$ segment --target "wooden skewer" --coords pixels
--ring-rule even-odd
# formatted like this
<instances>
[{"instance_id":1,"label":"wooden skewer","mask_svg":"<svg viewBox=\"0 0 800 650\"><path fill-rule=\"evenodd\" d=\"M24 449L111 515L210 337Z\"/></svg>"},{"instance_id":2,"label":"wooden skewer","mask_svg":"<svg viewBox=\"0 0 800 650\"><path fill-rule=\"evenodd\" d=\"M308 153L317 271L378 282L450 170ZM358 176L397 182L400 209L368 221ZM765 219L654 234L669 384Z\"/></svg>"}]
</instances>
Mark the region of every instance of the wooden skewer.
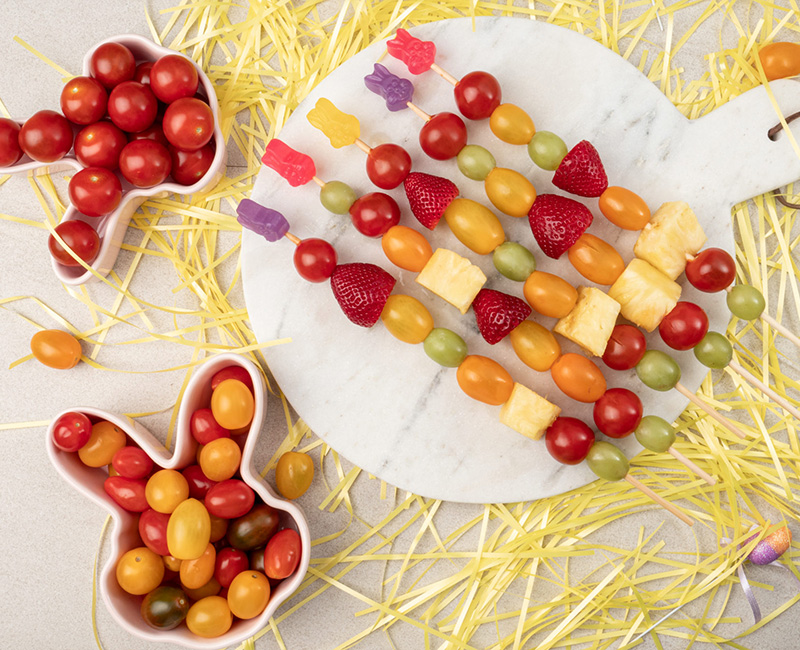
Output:
<instances>
[{"instance_id":1,"label":"wooden skewer","mask_svg":"<svg viewBox=\"0 0 800 650\"><path fill-rule=\"evenodd\" d=\"M365 154L369 155L371 151L371 147L368 146L364 141L357 137L354 143L358 148L360 148Z\"/></svg>"},{"instance_id":2,"label":"wooden skewer","mask_svg":"<svg viewBox=\"0 0 800 650\"><path fill-rule=\"evenodd\" d=\"M431 116L410 101L405 104L417 115L417 116L426 121L430 121Z\"/></svg>"},{"instance_id":3,"label":"wooden skewer","mask_svg":"<svg viewBox=\"0 0 800 650\"><path fill-rule=\"evenodd\" d=\"M301 241L298 237L289 232L286 232L284 236L296 245L300 245Z\"/></svg>"},{"instance_id":4,"label":"wooden skewer","mask_svg":"<svg viewBox=\"0 0 800 650\"><path fill-rule=\"evenodd\" d=\"M783 325L774 319L773 317L766 313L761 313L761 319L792 342L800 349L800 338Z\"/></svg>"},{"instance_id":5,"label":"wooden skewer","mask_svg":"<svg viewBox=\"0 0 800 650\"><path fill-rule=\"evenodd\" d=\"M624 478L630 484L642 492L658 504L680 519L689 526L693 526L693 520L686 515L671 503L667 501L629 474L627 474Z\"/></svg>"},{"instance_id":6,"label":"wooden skewer","mask_svg":"<svg viewBox=\"0 0 800 650\"><path fill-rule=\"evenodd\" d=\"M430 69L437 73L444 79L450 83L455 87L458 83L458 79L457 79L444 70L437 64L433 62Z\"/></svg>"},{"instance_id":7,"label":"wooden skewer","mask_svg":"<svg viewBox=\"0 0 800 650\"><path fill-rule=\"evenodd\" d=\"M731 369L742 377L749 383L767 396L783 408L787 412L800 421L800 410L793 406L785 399L764 383L745 369L735 361L732 360L728 365Z\"/></svg>"},{"instance_id":8,"label":"wooden skewer","mask_svg":"<svg viewBox=\"0 0 800 650\"><path fill-rule=\"evenodd\" d=\"M690 401L704 411L711 417L734 434L741 439L747 439L747 436L731 421L720 414L714 409L704 402L679 382L674 387Z\"/></svg>"},{"instance_id":9,"label":"wooden skewer","mask_svg":"<svg viewBox=\"0 0 800 650\"><path fill-rule=\"evenodd\" d=\"M692 461L672 447L667 450L672 456L705 481L710 485L714 486L717 482L717 479L704 471Z\"/></svg>"},{"instance_id":10,"label":"wooden skewer","mask_svg":"<svg viewBox=\"0 0 800 650\"><path fill-rule=\"evenodd\" d=\"M312 179L320 188L324 187L326 183L319 178L316 175L312 177Z\"/></svg>"}]
</instances>

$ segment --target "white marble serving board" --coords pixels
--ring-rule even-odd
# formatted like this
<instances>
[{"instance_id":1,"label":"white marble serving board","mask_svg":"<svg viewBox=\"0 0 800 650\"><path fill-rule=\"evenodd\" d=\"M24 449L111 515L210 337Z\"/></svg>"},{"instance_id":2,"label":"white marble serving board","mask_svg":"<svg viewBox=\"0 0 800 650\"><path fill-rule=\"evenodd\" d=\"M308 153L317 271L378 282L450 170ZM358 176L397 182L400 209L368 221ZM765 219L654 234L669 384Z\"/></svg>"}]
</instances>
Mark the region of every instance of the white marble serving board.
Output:
<instances>
[{"instance_id":1,"label":"white marble serving board","mask_svg":"<svg viewBox=\"0 0 800 650\"><path fill-rule=\"evenodd\" d=\"M271 244L247 230L243 236L243 279L248 312L260 342L291 336L293 342L266 349L268 364L296 412L335 450L363 469L400 488L430 497L463 502L514 502L558 494L596 480L585 464L564 467L549 456L542 441L531 441L498 422L499 409L471 400L458 388L454 369L441 368L426 356L421 345L404 345L379 324L369 330L352 325L340 311L328 284L309 284L296 275L292 262L293 246L287 239ZM466 17L414 27L413 35L437 43L437 63L457 78L478 68L493 73L501 83L503 99L527 109L538 129L556 132L569 146L588 138L599 151L612 184L625 186L641 195L654 211L664 201L686 200L699 216L711 245L733 251L730 206L800 177L800 163L785 136L771 142L765 134L778 120L763 88L754 89L697 121L686 120L654 85L625 60L590 39L563 28L517 18L477 18L474 26ZM298 107L279 136L289 145L314 157L320 179L347 181L359 194L376 190L365 175L365 155L354 146L336 150L305 118L321 96L360 119L362 139L372 146L389 140L408 148L416 170L451 178L466 197L487 203L482 185L459 174L455 161L437 162L426 157L417 145L421 120L410 111L389 114L382 99L368 91L362 82L386 48L377 42L332 72ZM347 217L332 215L320 206L316 184L293 189L271 169L262 168L251 196L255 201L284 213L298 238L322 237L336 246L341 263L361 261L378 264L399 278L394 292L413 294L429 308L437 325L453 329L466 339L471 353L488 355L504 365L515 378L561 406L563 413L591 422L591 407L564 398L547 374L536 373L517 359L507 339L492 347L481 339L471 310L464 316L414 282L415 274L397 269L384 256L379 241L360 236ZM524 147L500 143L484 122L468 122L469 140L493 151L499 165L516 169L531 178L539 194L554 191L551 174L534 167ZM401 62L385 57L384 66L415 83L414 103L427 112L456 111L451 86L432 71L412 78ZM677 390L659 394L643 386L632 372L612 372L599 361L611 386L625 386L640 394L647 412L674 420L687 405ZM560 274L577 286L586 283L565 259L554 261L539 253L526 220L501 216L509 239L523 243L534 251L539 269ZM490 257L481 258L461 246L443 222L431 236L432 243L471 257L490 278L486 286L521 296L521 286L497 274ZM629 262L635 234L619 230L598 213L596 200L585 200L596 218L589 231L611 242ZM709 313L712 330L724 331L729 318L722 295L700 294L684 283L684 298L701 303ZM683 371L683 384L695 391L708 371L689 352L675 353ZM785 115L800 109L800 83L775 82L771 87ZM401 187L391 192L403 209L402 223L421 228L411 213ZM618 443L631 457L641 449L633 436ZM535 314L531 317L551 328L555 321ZM651 346L664 349L657 334L649 336ZM562 338L564 350L578 350Z\"/></svg>"}]
</instances>

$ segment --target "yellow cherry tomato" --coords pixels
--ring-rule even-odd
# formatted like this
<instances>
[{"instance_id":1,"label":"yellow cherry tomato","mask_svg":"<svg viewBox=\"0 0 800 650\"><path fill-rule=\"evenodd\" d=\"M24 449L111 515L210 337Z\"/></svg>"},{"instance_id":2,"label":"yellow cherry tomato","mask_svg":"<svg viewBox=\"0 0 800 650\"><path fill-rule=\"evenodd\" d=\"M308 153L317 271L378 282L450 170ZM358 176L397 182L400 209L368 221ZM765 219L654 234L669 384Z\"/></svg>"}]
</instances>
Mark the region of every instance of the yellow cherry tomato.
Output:
<instances>
[{"instance_id":1,"label":"yellow cherry tomato","mask_svg":"<svg viewBox=\"0 0 800 650\"><path fill-rule=\"evenodd\" d=\"M466 246L476 253L482 255L488 254L505 241L505 234L498 218L486 207L472 200L463 198L455 198L444 211L444 217L448 225L456 237Z\"/></svg>"},{"instance_id":2,"label":"yellow cherry tomato","mask_svg":"<svg viewBox=\"0 0 800 650\"><path fill-rule=\"evenodd\" d=\"M800 44L788 42L777 42L767 45L759 50L759 56L766 77L769 81L794 76L800 74Z\"/></svg>"},{"instance_id":3,"label":"yellow cherry tomato","mask_svg":"<svg viewBox=\"0 0 800 650\"><path fill-rule=\"evenodd\" d=\"M230 438L218 438L205 445L200 453L198 463L206 477L217 482L232 478L238 469L241 459L241 451L237 443Z\"/></svg>"},{"instance_id":4,"label":"yellow cherry tomato","mask_svg":"<svg viewBox=\"0 0 800 650\"><path fill-rule=\"evenodd\" d=\"M291 499L298 498L307 491L312 482L314 474L314 467L313 460L308 454L290 451L283 454L279 460L276 469L276 485L279 492L284 498Z\"/></svg>"},{"instance_id":5,"label":"yellow cherry tomato","mask_svg":"<svg viewBox=\"0 0 800 650\"><path fill-rule=\"evenodd\" d=\"M253 395L249 388L242 382L235 379L225 379L214 390L211 397L211 410L216 421L224 428L231 430L237 429L247 426L252 420L255 408Z\"/></svg>"},{"instance_id":6,"label":"yellow cherry tomato","mask_svg":"<svg viewBox=\"0 0 800 650\"><path fill-rule=\"evenodd\" d=\"M236 575L228 588L227 600L232 614L238 618L247 620L255 617L262 613L267 606L270 596L270 585L267 576L259 571L247 570Z\"/></svg>"},{"instance_id":7,"label":"yellow cherry tomato","mask_svg":"<svg viewBox=\"0 0 800 650\"><path fill-rule=\"evenodd\" d=\"M163 469L153 474L147 481L145 495L148 505L154 510L161 513L168 514L172 513L179 504L189 497L189 487L187 479L178 471L169 469Z\"/></svg>"},{"instance_id":8,"label":"yellow cherry tomato","mask_svg":"<svg viewBox=\"0 0 800 650\"><path fill-rule=\"evenodd\" d=\"M552 378L561 391L577 401L588 403L596 402L606 391L606 381L600 368L591 360L579 354L567 353L559 358L550 369Z\"/></svg>"},{"instance_id":9,"label":"yellow cherry tomato","mask_svg":"<svg viewBox=\"0 0 800 650\"><path fill-rule=\"evenodd\" d=\"M554 318L562 318L571 312L576 303L578 295L577 290L565 280L559 276L541 271L534 271L527 279L523 287L523 295L532 308L542 315Z\"/></svg>"},{"instance_id":10,"label":"yellow cherry tomato","mask_svg":"<svg viewBox=\"0 0 800 650\"><path fill-rule=\"evenodd\" d=\"M119 586L125 591L133 595L143 595L158 587L164 577L165 567L161 556L144 546L130 550L121 556L116 567L116 576Z\"/></svg>"},{"instance_id":11,"label":"yellow cherry tomato","mask_svg":"<svg viewBox=\"0 0 800 650\"><path fill-rule=\"evenodd\" d=\"M535 127L532 119L524 110L513 104L506 103L498 106L492 113L490 117L490 128L497 138L507 143L519 145L527 145L535 134Z\"/></svg>"},{"instance_id":12,"label":"yellow cherry tomato","mask_svg":"<svg viewBox=\"0 0 800 650\"><path fill-rule=\"evenodd\" d=\"M30 342L31 351L36 359L42 364L55 369L69 369L75 366L80 360L82 353L80 342L68 332L57 330L43 330L34 334Z\"/></svg>"},{"instance_id":13,"label":"yellow cherry tomato","mask_svg":"<svg viewBox=\"0 0 800 650\"><path fill-rule=\"evenodd\" d=\"M198 636L212 638L220 636L229 630L233 621L231 611L225 598L216 595L203 598L194 603L187 613L186 624L190 631Z\"/></svg>"},{"instance_id":14,"label":"yellow cherry tomato","mask_svg":"<svg viewBox=\"0 0 800 650\"><path fill-rule=\"evenodd\" d=\"M182 561L178 559L171 555L161 556L165 567L169 570L175 572L179 572Z\"/></svg>"},{"instance_id":15,"label":"yellow cherry tomato","mask_svg":"<svg viewBox=\"0 0 800 650\"><path fill-rule=\"evenodd\" d=\"M425 306L418 300L411 296L400 294L391 294L387 300L381 314L381 320L389 332L396 338L406 343L415 344L423 342L433 328L434 324L433 318Z\"/></svg>"},{"instance_id":16,"label":"yellow cherry tomato","mask_svg":"<svg viewBox=\"0 0 800 650\"><path fill-rule=\"evenodd\" d=\"M200 557L206 549L210 540L211 523L209 515L203 503L195 499L191 498L180 503L170 516L167 526L167 544L170 555L181 560L191 560Z\"/></svg>"},{"instance_id":17,"label":"yellow cherry tomato","mask_svg":"<svg viewBox=\"0 0 800 650\"><path fill-rule=\"evenodd\" d=\"M625 265L621 256L612 245L597 237L588 233L583 233L568 251L568 257L574 268L586 278L592 282L602 285L612 285L624 271Z\"/></svg>"},{"instance_id":18,"label":"yellow cherry tomato","mask_svg":"<svg viewBox=\"0 0 800 650\"><path fill-rule=\"evenodd\" d=\"M214 575L216 556L216 549L210 542L200 557L190 560L186 560L182 561L179 569L181 584L190 589L198 589L210 581Z\"/></svg>"},{"instance_id":19,"label":"yellow cherry tomato","mask_svg":"<svg viewBox=\"0 0 800 650\"><path fill-rule=\"evenodd\" d=\"M400 268L414 272L420 272L433 254L432 247L423 234L411 228L400 225L395 225L382 236L381 242L384 253L391 262Z\"/></svg>"},{"instance_id":20,"label":"yellow cherry tomato","mask_svg":"<svg viewBox=\"0 0 800 650\"><path fill-rule=\"evenodd\" d=\"M481 355L468 355L457 369L457 380L460 387L466 394L476 400L493 405L499 405L505 403L509 398L513 389L514 382L510 374L496 361Z\"/></svg>"},{"instance_id":21,"label":"yellow cherry tomato","mask_svg":"<svg viewBox=\"0 0 800 650\"><path fill-rule=\"evenodd\" d=\"M536 190L530 181L517 171L500 167L496 167L490 171L485 180L485 189L488 197L494 206L503 213L519 218L527 216L536 197Z\"/></svg>"},{"instance_id":22,"label":"yellow cherry tomato","mask_svg":"<svg viewBox=\"0 0 800 650\"><path fill-rule=\"evenodd\" d=\"M193 601L198 601L206 597L218 595L223 588L214 576L205 584L197 589L192 589L184 587L183 589L187 596Z\"/></svg>"},{"instance_id":23,"label":"yellow cherry tomato","mask_svg":"<svg viewBox=\"0 0 800 650\"><path fill-rule=\"evenodd\" d=\"M100 421L93 425L90 437L86 444L77 451L80 459L86 466L98 468L110 463L115 453L126 445L126 436L123 431L108 421Z\"/></svg>"},{"instance_id":24,"label":"yellow cherry tomato","mask_svg":"<svg viewBox=\"0 0 800 650\"><path fill-rule=\"evenodd\" d=\"M599 209L610 222L623 229L630 230L640 230L648 224L651 216L650 210L644 200L632 191L616 186L609 186L600 196L598 200Z\"/></svg>"},{"instance_id":25,"label":"yellow cherry tomato","mask_svg":"<svg viewBox=\"0 0 800 650\"><path fill-rule=\"evenodd\" d=\"M529 320L525 320L516 327L509 335L513 348L518 357L527 365L537 371L544 372L548 370L559 357L561 353L560 345L551 331L539 324Z\"/></svg>"}]
</instances>

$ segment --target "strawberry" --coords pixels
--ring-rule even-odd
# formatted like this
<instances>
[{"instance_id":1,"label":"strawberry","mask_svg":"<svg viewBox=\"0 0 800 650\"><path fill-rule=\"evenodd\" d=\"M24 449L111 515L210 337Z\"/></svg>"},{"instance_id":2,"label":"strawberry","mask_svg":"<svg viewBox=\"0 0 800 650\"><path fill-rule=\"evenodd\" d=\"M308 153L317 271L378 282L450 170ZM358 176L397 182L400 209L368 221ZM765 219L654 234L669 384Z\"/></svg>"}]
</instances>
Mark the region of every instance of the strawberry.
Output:
<instances>
[{"instance_id":1,"label":"strawberry","mask_svg":"<svg viewBox=\"0 0 800 650\"><path fill-rule=\"evenodd\" d=\"M526 302L519 298L499 291L484 288L480 290L473 301L472 306L475 313L478 327L483 337L489 344L493 345L500 341L531 314L531 309Z\"/></svg>"},{"instance_id":2,"label":"strawberry","mask_svg":"<svg viewBox=\"0 0 800 650\"><path fill-rule=\"evenodd\" d=\"M570 198L552 194L542 194L536 198L528 214L530 226L534 236L542 251L551 258L557 259L576 242L592 222L593 216L586 206Z\"/></svg>"},{"instance_id":3,"label":"strawberry","mask_svg":"<svg viewBox=\"0 0 800 650\"><path fill-rule=\"evenodd\" d=\"M447 207L459 194L457 186L451 181L445 178L418 172L410 172L404 181L404 187L412 212L422 225L431 230L435 228Z\"/></svg>"},{"instance_id":4,"label":"strawberry","mask_svg":"<svg viewBox=\"0 0 800 650\"><path fill-rule=\"evenodd\" d=\"M344 313L350 321L363 327L371 327L377 322L396 281L390 274L378 266L367 263L351 263L336 266L330 278L331 286L335 297Z\"/></svg>"},{"instance_id":5,"label":"strawberry","mask_svg":"<svg viewBox=\"0 0 800 650\"><path fill-rule=\"evenodd\" d=\"M569 193L585 197L599 197L608 186L608 180L599 155L597 151L590 142L583 140L573 147L563 159L556 170L552 181L555 186Z\"/></svg>"}]
</instances>

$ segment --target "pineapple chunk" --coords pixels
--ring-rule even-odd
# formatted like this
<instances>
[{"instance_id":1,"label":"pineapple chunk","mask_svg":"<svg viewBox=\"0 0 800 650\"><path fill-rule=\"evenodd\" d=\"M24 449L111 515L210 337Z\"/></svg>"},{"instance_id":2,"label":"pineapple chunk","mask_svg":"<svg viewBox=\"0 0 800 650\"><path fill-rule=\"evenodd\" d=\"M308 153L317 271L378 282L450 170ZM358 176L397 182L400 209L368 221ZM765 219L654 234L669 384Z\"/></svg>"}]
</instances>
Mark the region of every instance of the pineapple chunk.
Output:
<instances>
[{"instance_id":1,"label":"pineapple chunk","mask_svg":"<svg viewBox=\"0 0 800 650\"><path fill-rule=\"evenodd\" d=\"M634 255L647 261L666 275L673 281L684 271L688 257L694 256L702 247L706 241L706 237L694 213L685 202L666 202L659 208L640 234L634 247Z\"/></svg>"},{"instance_id":2,"label":"pineapple chunk","mask_svg":"<svg viewBox=\"0 0 800 650\"><path fill-rule=\"evenodd\" d=\"M486 277L479 267L475 266L467 259L450 250L439 248L433 254L417 277L415 281L456 307L462 314L466 313L475 297L486 281Z\"/></svg>"},{"instance_id":3,"label":"pineapple chunk","mask_svg":"<svg viewBox=\"0 0 800 650\"><path fill-rule=\"evenodd\" d=\"M576 343L593 355L602 356L617 319L620 309L620 304L603 291L592 287L580 287L578 293L578 299L573 309L556 323L553 331Z\"/></svg>"},{"instance_id":4,"label":"pineapple chunk","mask_svg":"<svg viewBox=\"0 0 800 650\"><path fill-rule=\"evenodd\" d=\"M648 262L640 259L633 259L607 293L620 303L622 316L649 331L653 331L661 321L675 306L681 294L681 287Z\"/></svg>"},{"instance_id":5,"label":"pineapple chunk","mask_svg":"<svg viewBox=\"0 0 800 650\"><path fill-rule=\"evenodd\" d=\"M540 439L544 434L547 428L553 423L562 410L522 384L514 383L511 395L500 410L500 421L511 428L525 436L535 440Z\"/></svg>"}]
</instances>

